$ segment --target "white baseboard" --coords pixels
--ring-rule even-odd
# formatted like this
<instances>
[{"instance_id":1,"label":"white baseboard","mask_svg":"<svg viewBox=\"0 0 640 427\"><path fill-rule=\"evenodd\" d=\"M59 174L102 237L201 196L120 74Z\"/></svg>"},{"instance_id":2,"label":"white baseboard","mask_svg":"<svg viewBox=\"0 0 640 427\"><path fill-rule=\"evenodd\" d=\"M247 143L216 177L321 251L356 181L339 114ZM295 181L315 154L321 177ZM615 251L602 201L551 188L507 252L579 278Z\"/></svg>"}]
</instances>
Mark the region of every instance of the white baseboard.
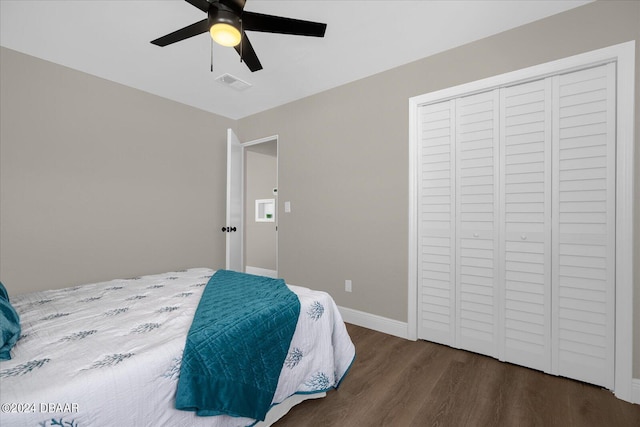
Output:
<instances>
[{"instance_id":1,"label":"white baseboard","mask_svg":"<svg viewBox=\"0 0 640 427\"><path fill-rule=\"evenodd\" d=\"M339 306L339 311L345 322L353 324L384 333L407 339L408 335L408 327L407 323L364 312L344 307Z\"/></svg>"},{"instance_id":2,"label":"white baseboard","mask_svg":"<svg viewBox=\"0 0 640 427\"><path fill-rule=\"evenodd\" d=\"M258 267L246 266L245 268L245 272L249 274L264 276L272 278L277 278L277 271L275 270L271 270Z\"/></svg>"},{"instance_id":3,"label":"white baseboard","mask_svg":"<svg viewBox=\"0 0 640 427\"><path fill-rule=\"evenodd\" d=\"M638 379L634 378L633 380L632 378L632 403L639 404L640 404L640 379Z\"/></svg>"}]
</instances>

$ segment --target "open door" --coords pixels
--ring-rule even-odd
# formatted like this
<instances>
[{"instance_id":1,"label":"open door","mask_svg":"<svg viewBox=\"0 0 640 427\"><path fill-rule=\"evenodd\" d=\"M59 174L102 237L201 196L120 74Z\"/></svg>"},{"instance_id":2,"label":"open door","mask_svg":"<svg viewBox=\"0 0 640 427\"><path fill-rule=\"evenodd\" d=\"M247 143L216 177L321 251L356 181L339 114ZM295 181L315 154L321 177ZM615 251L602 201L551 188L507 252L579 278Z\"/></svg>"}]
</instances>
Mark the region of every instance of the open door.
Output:
<instances>
[{"instance_id":1,"label":"open door","mask_svg":"<svg viewBox=\"0 0 640 427\"><path fill-rule=\"evenodd\" d=\"M226 233L226 269L243 272L243 227L243 148L238 138L235 134L232 129L228 129L227 136L227 194L226 217L226 224L221 230Z\"/></svg>"}]
</instances>

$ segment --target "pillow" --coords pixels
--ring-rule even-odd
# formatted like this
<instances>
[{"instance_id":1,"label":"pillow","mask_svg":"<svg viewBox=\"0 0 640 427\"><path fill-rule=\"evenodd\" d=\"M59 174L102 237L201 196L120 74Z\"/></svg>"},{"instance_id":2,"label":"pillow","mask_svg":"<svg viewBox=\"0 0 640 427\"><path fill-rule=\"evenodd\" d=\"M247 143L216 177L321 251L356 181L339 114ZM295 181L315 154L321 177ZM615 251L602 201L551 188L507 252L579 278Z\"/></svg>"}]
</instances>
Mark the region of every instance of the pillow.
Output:
<instances>
[{"instance_id":1,"label":"pillow","mask_svg":"<svg viewBox=\"0 0 640 427\"><path fill-rule=\"evenodd\" d=\"M6 289L2 283L1 281L0 283L0 298L4 298L5 300L9 301L8 293L6 290Z\"/></svg>"},{"instance_id":2,"label":"pillow","mask_svg":"<svg viewBox=\"0 0 640 427\"><path fill-rule=\"evenodd\" d=\"M18 314L10 303L6 290L0 281L0 360L7 360L11 359L10 352L20 336L21 330Z\"/></svg>"}]
</instances>

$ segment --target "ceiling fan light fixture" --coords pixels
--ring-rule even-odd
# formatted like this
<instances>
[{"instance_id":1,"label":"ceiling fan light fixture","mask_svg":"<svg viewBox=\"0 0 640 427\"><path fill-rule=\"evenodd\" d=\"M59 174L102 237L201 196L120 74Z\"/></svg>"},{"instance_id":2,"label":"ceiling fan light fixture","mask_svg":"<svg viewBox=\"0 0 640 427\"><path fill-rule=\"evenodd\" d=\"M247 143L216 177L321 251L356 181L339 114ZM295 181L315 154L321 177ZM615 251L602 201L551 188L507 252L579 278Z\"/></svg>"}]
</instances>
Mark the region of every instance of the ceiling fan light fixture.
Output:
<instances>
[{"instance_id":1,"label":"ceiling fan light fixture","mask_svg":"<svg viewBox=\"0 0 640 427\"><path fill-rule=\"evenodd\" d=\"M234 26L230 24L226 23L215 23L210 29L210 33L213 40L219 44L226 47L231 47L235 46L239 44L241 40L241 34L239 30Z\"/></svg>"},{"instance_id":2,"label":"ceiling fan light fixture","mask_svg":"<svg viewBox=\"0 0 640 427\"><path fill-rule=\"evenodd\" d=\"M219 44L226 47L232 47L238 45L241 41L242 35L240 21L239 17L230 11L224 10L210 10L209 15L209 22L211 25L209 32L213 40Z\"/></svg>"}]
</instances>

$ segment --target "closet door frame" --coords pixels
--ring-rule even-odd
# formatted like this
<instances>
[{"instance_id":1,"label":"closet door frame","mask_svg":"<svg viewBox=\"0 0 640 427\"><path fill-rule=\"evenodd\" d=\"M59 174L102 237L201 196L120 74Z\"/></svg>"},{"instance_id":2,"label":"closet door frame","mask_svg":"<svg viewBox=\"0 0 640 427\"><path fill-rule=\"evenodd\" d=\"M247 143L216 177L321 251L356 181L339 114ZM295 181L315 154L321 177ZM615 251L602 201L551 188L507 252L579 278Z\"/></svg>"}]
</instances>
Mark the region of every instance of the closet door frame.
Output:
<instances>
[{"instance_id":1,"label":"closet door frame","mask_svg":"<svg viewBox=\"0 0 640 427\"><path fill-rule=\"evenodd\" d=\"M418 250L417 229L418 215L417 206L418 176L418 163L417 148L419 143L418 124L418 111L420 106L551 76L616 61L616 105L617 113L616 136L616 240L615 359L615 379L613 391L619 399L633 402L633 335L632 331L633 317L633 264L634 260L633 245L634 146L635 40L624 43L476 81L414 97L409 99L409 219L408 310L407 339L417 340L418 315L417 297L418 289L417 270Z\"/></svg>"}]
</instances>

